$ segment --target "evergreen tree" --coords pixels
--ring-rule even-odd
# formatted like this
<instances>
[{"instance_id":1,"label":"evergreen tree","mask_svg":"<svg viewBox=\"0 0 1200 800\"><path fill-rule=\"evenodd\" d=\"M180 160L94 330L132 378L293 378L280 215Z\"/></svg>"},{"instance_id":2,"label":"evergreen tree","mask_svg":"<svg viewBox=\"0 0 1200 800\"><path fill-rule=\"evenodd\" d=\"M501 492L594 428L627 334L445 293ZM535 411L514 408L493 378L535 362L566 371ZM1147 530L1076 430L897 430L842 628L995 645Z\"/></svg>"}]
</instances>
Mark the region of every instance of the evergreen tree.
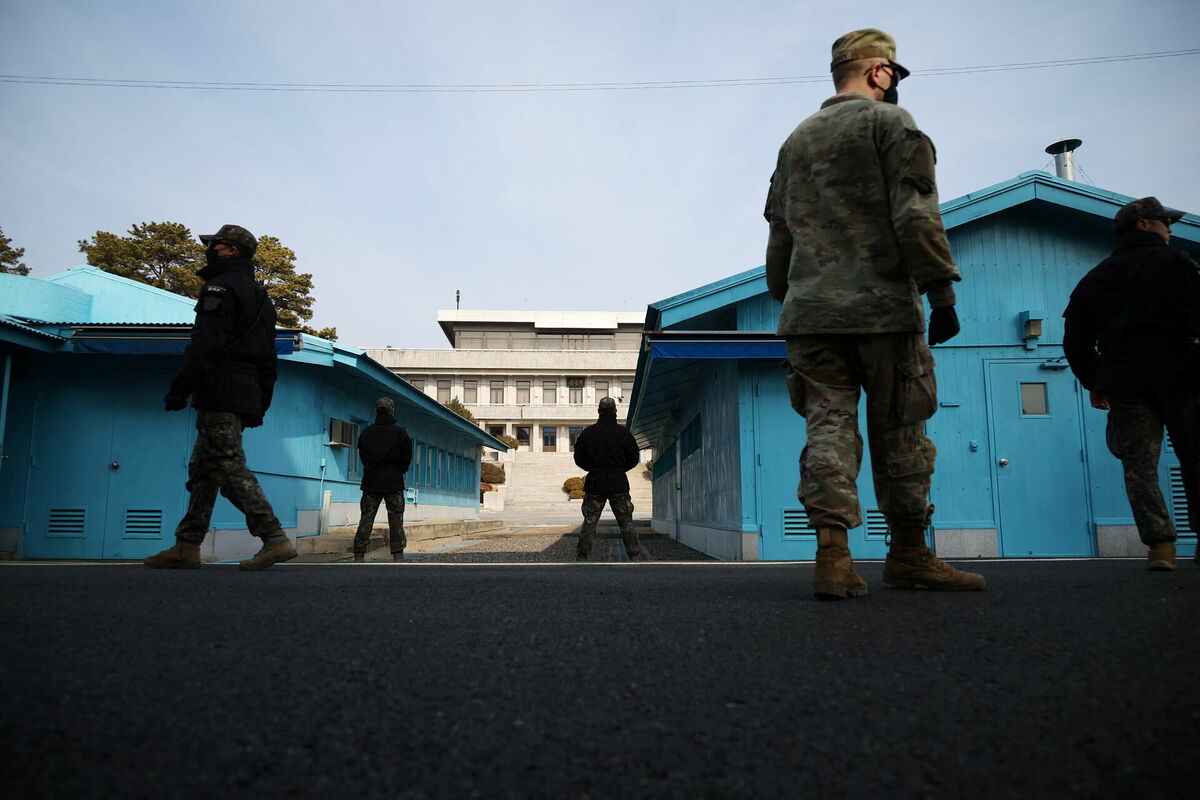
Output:
<instances>
[{"instance_id":1,"label":"evergreen tree","mask_svg":"<svg viewBox=\"0 0 1200 800\"><path fill-rule=\"evenodd\" d=\"M97 231L90 240L79 240L79 250L86 255L88 263L105 271L185 296L196 297L203 281L194 273L204 265L204 248L181 223L152 221L133 225L125 237L104 231Z\"/></svg>"},{"instance_id":2,"label":"evergreen tree","mask_svg":"<svg viewBox=\"0 0 1200 800\"><path fill-rule=\"evenodd\" d=\"M444 404L447 408L472 423L478 425L478 421L464 404L460 401L458 397L452 397L450 401Z\"/></svg>"},{"instance_id":3,"label":"evergreen tree","mask_svg":"<svg viewBox=\"0 0 1200 800\"><path fill-rule=\"evenodd\" d=\"M10 239L4 236L2 228L0 230L0 273L5 273L23 275L28 275L30 271L28 266L20 261L24 254L24 248L12 248Z\"/></svg>"},{"instance_id":4,"label":"evergreen tree","mask_svg":"<svg viewBox=\"0 0 1200 800\"><path fill-rule=\"evenodd\" d=\"M204 247L183 224L172 222L150 222L132 225L126 237L98 230L90 240L79 240L78 245L90 264L106 271L190 297L196 297L204 281L195 273L205 265ZM253 259L256 265L255 275L273 300L281 327L296 328L313 335L333 340L337 337L336 327L314 329L304 324L311 318L314 299L311 295L313 285L311 273L298 273L295 264L296 254L276 237L265 235L258 239L259 244Z\"/></svg>"}]
</instances>

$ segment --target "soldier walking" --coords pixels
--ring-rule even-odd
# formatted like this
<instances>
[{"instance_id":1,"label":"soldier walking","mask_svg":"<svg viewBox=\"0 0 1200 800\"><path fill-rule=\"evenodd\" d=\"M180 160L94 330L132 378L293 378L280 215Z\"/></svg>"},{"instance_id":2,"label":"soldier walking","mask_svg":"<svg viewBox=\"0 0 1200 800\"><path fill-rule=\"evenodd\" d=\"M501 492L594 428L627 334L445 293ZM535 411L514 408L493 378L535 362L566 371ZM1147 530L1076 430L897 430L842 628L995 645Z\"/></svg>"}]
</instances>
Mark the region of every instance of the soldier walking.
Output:
<instances>
[{"instance_id":1,"label":"soldier walking","mask_svg":"<svg viewBox=\"0 0 1200 800\"><path fill-rule=\"evenodd\" d=\"M616 403L610 396L600 399L598 410L598 421L584 429L576 440L574 455L575 464L587 471L582 504L583 522L581 526L576 558L579 562L588 560L598 520L607 502L618 522L627 556L631 561L640 558L640 546L632 519L634 508L630 495L627 472L639 464L639 449L633 436L626 427L618 423Z\"/></svg>"},{"instance_id":2,"label":"soldier walking","mask_svg":"<svg viewBox=\"0 0 1200 800\"><path fill-rule=\"evenodd\" d=\"M1064 351L1075 377L1089 393L1092 407L1108 411L1106 444L1123 465L1126 489L1141 542L1148 546L1147 569L1175 570L1177 532L1159 486L1158 465L1165 426L1180 462L1191 530L1200 532L1200 344L1200 268L1186 253L1169 247L1171 227L1184 213L1165 209L1155 197L1145 197L1123 206L1114 217L1113 227L1121 239L1112 254L1089 272L1077 285L1065 310ZM1199 549L1194 562L1200 564Z\"/></svg>"},{"instance_id":3,"label":"soldier walking","mask_svg":"<svg viewBox=\"0 0 1200 800\"><path fill-rule=\"evenodd\" d=\"M960 280L943 228L936 194L934 146L897 101L897 84L910 73L895 60L895 41L881 30L865 29L846 34L833 43L831 71L837 93L794 130L780 150L765 209L770 228L765 272L771 296L783 304L777 331L787 339L788 388L794 409L807 419L807 443L801 455L799 497L818 536L813 593L822 600L867 595L868 585L853 569L846 530L863 524L856 482L863 452L856 414L861 391L867 396L867 427L875 488L891 537L883 578L889 586L946 590L980 590L986 585L983 576L956 570L935 557L924 541L934 507L927 500L936 452L923 427L936 408L934 361L922 334L925 326L921 294L930 300L929 345L947 341L959 332L952 282Z\"/></svg>"},{"instance_id":4,"label":"soldier walking","mask_svg":"<svg viewBox=\"0 0 1200 800\"><path fill-rule=\"evenodd\" d=\"M275 309L265 289L255 281L253 258L258 242L246 228L224 224L216 234L198 237L206 246L206 266L197 273L204 279L195 308L196 316L182 364L164 400L167 412L185 409L189 398L196 411L197 437L188 468L189 506L176 529L176 545L143 560L147 567L187 569L200 568L200 547L210 527L211 515L218 491L245 515L248 530L264 542L256 555L238 565L244 570L261 570L296 557L295 547L287 537L254 475L248 470L242 444L243 427L259 427L271 403L276 376Z\"/></svg>"},{"instance_id":5,"label":"soldier walking","mask_svg":"<svg viewBox=\"0 0 1200 800\"><path fill-rule=\"evenodd\" d=\"M397 424L394 414L394 401L389 397L381 397L376 402L376 417L374 423L360 434L357 446L363 468L360 521L353 544L353 557L355 562L364 562L374 522L381 501L385 504L389 528L388 543L394 562L403 562L406 539L403 524L405 501L405 476L412 460L412 442L405 429Z\"/></svg>"}]
</instances>

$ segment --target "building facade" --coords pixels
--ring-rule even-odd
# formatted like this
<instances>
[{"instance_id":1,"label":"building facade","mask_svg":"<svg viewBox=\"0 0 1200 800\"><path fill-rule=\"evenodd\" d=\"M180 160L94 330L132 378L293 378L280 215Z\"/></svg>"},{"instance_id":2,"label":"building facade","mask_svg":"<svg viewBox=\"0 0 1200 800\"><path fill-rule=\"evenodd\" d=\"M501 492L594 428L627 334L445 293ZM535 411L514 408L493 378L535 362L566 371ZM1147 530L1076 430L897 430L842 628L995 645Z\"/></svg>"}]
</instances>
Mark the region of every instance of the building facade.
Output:
<instances>
[{"instance_id":1,"label":"building facade","mask_svg":"<svg viewBox=\"0 0 1200 800\"><path fill-rule=\"evenodd\" d=\"M455 398L463 402L487 433L515 437L521 451L571 453L578 434L596 419L596 404L607 395L617 400L619 420L624 421L633 382L644 317L640 312L589 312L439 310L437 319L452 349L367 348L366 353L433 399L446 403Z\"/></svg>"},{"instance_id":2,"label":"building facade","mask_svg":"<svg viewBox=\"0 0 1200 800\"><path fill-rule=\"evenodd\" d=\"M187 507L187 464L195 436L195 410L165 413L161 402L188 340L195 301L85 266L44 279L0 273L0 553L19 558L140 559L173 543L173 528ZM397 414L414 441L414 457L408 480L406 520L478 518L481 448L505 449L503 444L412 387L356 349L293 331L277 331L278 377L272 406L261 427L247 430L244 441L247 460L288 534L299 538L358 521L361 469L355 446L359 429L373 422L375 399L384 394L396 400ZM244 517L223 497L217 500L202 556L207 561L248 557L261 545L246 532Z\"/></svg>"},{"instance_id":3,"label":"building facade","mask_svg":"<svg viewBox=\"0 0 1200 800\"><path fill-rule=\"evenodd\" d=\"M1125 493L1121 463L1110 454L1105 441L1106 413L1093 408L1063 358L1061 314L1076 283L1117 244L1109 221L1132 198L1035 171L941 204L948 239L964 280L956 288L962 332L936 348L939 409L926 426L939 454L930 495L936 509L928 541L943 558L1145 556ZM649 305L628 424L643 447L654 447L653 525L689 545L723 559L766 560L809 559L816 553L815 534L797 497L798 457L805 443L805 422L791 408L780 362L787 356L784 343L775 333L780 307L767 293L764 268L760 267ZM850 532L854 556L877 559L886 555L886 523L873 494L868 445L858 483L865 524ZM1178 458L1164 436L1159 479L1179 532L1179 553L1191 556L1198 532L1189 529ZM1200 219L1190 213L1172 228L1172 246L1200 258Z\"/></svg>"}]
</instances>

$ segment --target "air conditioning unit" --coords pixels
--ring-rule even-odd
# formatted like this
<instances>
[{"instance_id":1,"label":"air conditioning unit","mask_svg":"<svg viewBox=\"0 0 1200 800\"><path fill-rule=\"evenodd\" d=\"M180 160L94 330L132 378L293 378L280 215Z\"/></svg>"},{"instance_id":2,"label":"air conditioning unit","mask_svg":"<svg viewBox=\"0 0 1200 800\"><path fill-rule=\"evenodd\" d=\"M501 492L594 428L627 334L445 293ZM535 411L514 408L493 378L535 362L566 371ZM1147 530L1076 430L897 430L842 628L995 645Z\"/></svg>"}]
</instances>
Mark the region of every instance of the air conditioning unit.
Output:
<instances>
[{"instance_id":1,"label":"air conditioning unit","mask_svg":"<svg viewBox=\"0 0 1200 800\"><path fill-rule=\"evenodd\" d=\"M357 425L348 421L337 419L330 419L330 438L329 445L350 447L355 446L357 435Z\"/></svg>"}]
</instances>

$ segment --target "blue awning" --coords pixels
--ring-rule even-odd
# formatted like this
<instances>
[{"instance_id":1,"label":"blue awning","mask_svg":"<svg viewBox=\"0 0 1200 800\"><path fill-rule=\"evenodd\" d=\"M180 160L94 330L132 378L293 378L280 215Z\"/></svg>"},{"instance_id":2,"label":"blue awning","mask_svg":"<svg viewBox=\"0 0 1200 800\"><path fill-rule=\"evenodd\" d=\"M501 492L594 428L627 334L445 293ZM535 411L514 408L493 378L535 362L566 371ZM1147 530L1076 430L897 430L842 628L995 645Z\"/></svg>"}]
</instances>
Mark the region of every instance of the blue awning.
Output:
<instances>
[{"instance_id":1,"label":"blue awning","mask_svg":"<svg viewBox=\"0 0 1200 800\"><path fill-rule=\"evenodd\" d=\"M107 337L89 337L87 338L72 338L71 343L71 350L77 354L148 355L182 355L189 342L189 338L129 338ZM275 350L278 355L288 355L295 351L295 341L291 334L278 336L275 341Z\"/></svg>"},{"instance_id":2,"label":"blue awning","mask_svg":"<svg viewBox=\"0 0 1200 800\"><path fill-rule=\"evenodd\" d=\"M782 339L701 340L680 340L668 341L656 340L650 337L650 357L658 359L783 359L787 356L786 345Z\"/></svg>"}]
</instances>

